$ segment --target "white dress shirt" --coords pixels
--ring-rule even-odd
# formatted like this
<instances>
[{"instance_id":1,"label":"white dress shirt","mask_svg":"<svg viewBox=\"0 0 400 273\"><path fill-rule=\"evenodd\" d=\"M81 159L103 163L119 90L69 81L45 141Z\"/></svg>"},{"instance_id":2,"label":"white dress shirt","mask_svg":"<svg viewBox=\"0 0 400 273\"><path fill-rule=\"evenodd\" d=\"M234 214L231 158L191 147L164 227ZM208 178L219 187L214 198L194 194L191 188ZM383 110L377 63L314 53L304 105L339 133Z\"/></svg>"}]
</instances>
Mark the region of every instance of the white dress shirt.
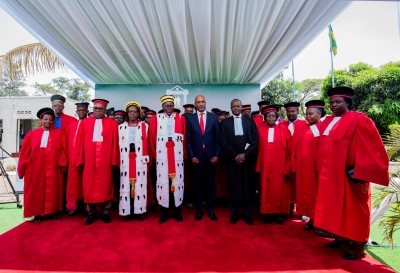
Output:
<instances>
[{"instance_id":1,"label":"white dress shirt","mask_svg":"<svg viewBox=\"0 0 400 273\"><path fill-rule=\"evenodd\" d=\"M243 130L242 121L241 117L242 119L242 114L238 115L240 116L233 115L234 122L235 136L242 135L243 135Z\"/></svg>"}]
</instances>

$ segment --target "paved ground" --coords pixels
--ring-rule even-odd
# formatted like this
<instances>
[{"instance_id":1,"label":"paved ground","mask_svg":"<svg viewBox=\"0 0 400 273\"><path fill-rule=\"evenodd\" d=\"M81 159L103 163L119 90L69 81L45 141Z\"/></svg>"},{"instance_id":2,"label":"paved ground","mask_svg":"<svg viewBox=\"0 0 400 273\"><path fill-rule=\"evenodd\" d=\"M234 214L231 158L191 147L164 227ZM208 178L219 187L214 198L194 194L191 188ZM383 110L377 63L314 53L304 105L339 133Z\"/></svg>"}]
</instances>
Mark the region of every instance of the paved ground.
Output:
<instances>
[{"instance_id":1,"label":"paved ground","mask_svg":"<svg viewBox=\"0 0 400 273\"><path fill-rule=\"evenodd\" d=\"M12 194L12 190L6 177L2 175L4 174L0 174L0 203L9 202L11 202L15 200L15 196ZM11 172L8 176L13 186L16 187L15 182L15 172ZM22 202L23 195L21 193L19 196ZM4 165L8 163L4 163L4 161L1 161L3 164Z\"/></svg>"}]
</instances>

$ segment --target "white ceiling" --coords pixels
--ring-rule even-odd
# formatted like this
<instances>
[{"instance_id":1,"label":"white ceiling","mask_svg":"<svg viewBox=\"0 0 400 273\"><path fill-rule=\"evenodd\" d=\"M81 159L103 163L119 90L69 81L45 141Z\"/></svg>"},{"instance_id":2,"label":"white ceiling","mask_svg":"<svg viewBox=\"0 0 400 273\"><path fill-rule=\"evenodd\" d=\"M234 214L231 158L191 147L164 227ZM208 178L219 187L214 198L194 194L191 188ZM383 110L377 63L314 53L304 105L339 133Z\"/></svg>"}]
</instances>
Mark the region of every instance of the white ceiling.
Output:
<instances>
[{"instance_id":1,"label":"white ceiling","mask_svg":"<svg viewBox=\"0 0 400 273\"><path fill-rule=\"evenodd\" d=\"M32 34L58 56L76 73L92 86L96 84L120 84L209 83L216 84L235 83L239 84L252 83L259 83L263 86L286 65L294 58L349 5L352 1L318 0L165 0L60 0L0 0L0 5Z\"/></svg>"}]
</instances>

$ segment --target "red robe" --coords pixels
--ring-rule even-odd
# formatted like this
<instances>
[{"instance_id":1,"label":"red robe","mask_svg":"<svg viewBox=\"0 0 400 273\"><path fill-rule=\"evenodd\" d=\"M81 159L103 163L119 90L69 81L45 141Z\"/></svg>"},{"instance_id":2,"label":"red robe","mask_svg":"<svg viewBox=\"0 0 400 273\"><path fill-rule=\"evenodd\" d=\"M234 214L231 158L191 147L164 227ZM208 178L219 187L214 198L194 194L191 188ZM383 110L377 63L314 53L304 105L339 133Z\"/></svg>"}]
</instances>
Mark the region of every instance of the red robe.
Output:
<instances>
[{"instance_id":1,"label":"red robe","mask_svg":"<svg viewBox=\"0 0 400 273\"><path fill-rule=\"evenodd\" d=\"M62 196L63 192L62 181L62 173L59 166L66 166L66 159L62 141L62 135L59 130L50 128L47 148L40 148L41 141L44 131L41 127L30 132L25 136L20 153L18 168L18 177L24 178L24 217L38 216L44 214L49 214L62 210Z\"/></svg>"},{"instance_id":2,"label":"red robe","mask_svg":"<svg viewBox=\"0 0 400 273\"><path fill-rule=\"evenodd\" d=\"M77 152L76 142L78 126L80 123L79 119L74 121L76 122L71 123L68 128L66 132L65 145L67 153L68 159L68 171L67 194L67 201L74 201L83 199L83 186L82 181L83 171L78 169L76 162L76 158L75 156ZM81 128L81 126L78 127Z\"/></svg>"},{"instance_id":3,"label":"red robe","mask_svg":"<svg viewBox=\"0 0 400 273\"><path fill-rule=\"evenodd\" d=\"M255 122L257 127L264 122L264 119L262 115L258 115L252 118L254 122Z\"/></svg>"},{"instance_id":4,"label":"red robe","mask_svg":"<svg viewBox=\"0 0 400 273\"><path fill-rule=\"evenodd\" d=\"M116 121L110 118L104 117L102 120L102 129L103 142L93 142L93 136L96 118L90 118L84 119L81 123L81 127L78 133L77 142L77 157L76 166L84 165L83 176L83 193L85 203L99 203L112 200L114 196L114 189L112 175L112 166L119 167L120 155L118 139L118 125Z\"/></svg>"},{"instance_id":5,"label":"red robe","mask_svg":"<svg viewBox=\"0 0 400 273\"><path fill-rule=\"evenodd\" d=\"M313 219L314 215L318 185L317 180L316 160L318 155L319 136L314 136L314 135L308 124L307 126L303 126L299 129L296 140L297 142L293 145L294 149L294 157L296 158L295 167L297 171L296 174L296 212L301 215L305 215ZM315 125L318 131L321 126L322 122Z\"/></svg>"},{"instance_id":6,"label":"red robe","mask_svg":"<svg viewBox=\"0 0 400 273\"><path fill-rule=\"evenodd\" d=\"M70 124L78 120L74 117L63 113L58 117L61 119L60 129L64 135L65 135ZM52 123L52 128L54 128L56 123L54 119L53 125Z\"/></svg>"},{"instance_id":7,"label":"red robe","mask_svg":"<svg viewBox=\"0 0 400 273\"><path fill-rule=\"evenodd\" d=\"M291 136L289 131L285 126L277 125L274 128L274 138L273 142L268 142L269 127L265 122L258 127L259 145L258 159L255 172L260 172L261 200L260 212L270 214L278 213L289 214L290 204L290 181L285 175L290 176L290 146Z\"/></svg>"},{"instance_id":8,"label":"red robe","mask_svg":"<svg viewBox=\"0 0 400 273\"><path fill-rule=\"evenodd\" d=\"M215 180L215 197L218 198L225 198L229 197L228 194L228 186L226 174L226 165L224 161L223 161L221 157L218 162L216 167Z\"/></svg>"},{"instance_id":9,"label":"red robe","mask_svg":"<svg viewBox=\"0 0 400 273\"><path fill-rule=\"evenodd\" d=\"M370 229L370 218L371 192L369 183L355 185L347 176L346 171L354 166L354 178L387 186L389 181L388 166L389 160L380 136L373 122L365 114L350 111L343 115L330 132L328 136L322 135L335 116L329 116L322 122L317 165L318 175L318 190L314 224L318 227L340 236L359 242L364 242L368 240Z\"/></svg>"},{"instance_id":10,"label":"red robe","mask_svg":"<svg viewBox=\"0 0 400 273\"><path fill-rule=\"evenodd\" d=\"M291 144L292 142L291 153L291 163L290 188L290 202L292 203L296 203L296 168L297 164L295 163L296 159L294 156L295 147L294 146L296 143L297 132L301 130L300 128L304 126L308 126L308 122L306 120L296 119L298 120L294 122L294 134L292 135L292 139ZM290 124L288 120L284 120L279 124L283 125L288 128Z\"/></svg>"}]
</instances>

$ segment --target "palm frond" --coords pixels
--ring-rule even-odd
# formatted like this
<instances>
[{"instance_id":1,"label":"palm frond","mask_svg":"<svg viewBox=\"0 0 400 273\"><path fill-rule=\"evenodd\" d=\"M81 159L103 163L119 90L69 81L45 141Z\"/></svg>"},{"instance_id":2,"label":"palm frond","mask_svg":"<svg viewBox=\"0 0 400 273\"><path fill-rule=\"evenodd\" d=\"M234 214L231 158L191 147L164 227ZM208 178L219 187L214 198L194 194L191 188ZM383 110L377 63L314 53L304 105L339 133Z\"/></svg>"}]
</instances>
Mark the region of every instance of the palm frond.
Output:
<instances>
[{"instance_id":1,"label":"palm frond","mask_svg":"<svg viewBox=\"0 0 400 273\"><path fill-rule=\"evenodd\" d=\"M24 77L31 76L38 73L51 72L55 72L57 68L63 70L67 69L66 65L50 51L46 47L40 43L35 43L18 47L8 52L4 55L0 56L0 73L4 73L6 70L11 80L20 72Z\"/></svg>"},{"instance_id":2,"label":"palm frond","mask_svg":"<svg viewBox=\"0 0 400 273\"><path fill-rule=\"evenodd\" d=\"M400 230L400 201L393 203L389 211L391 215L387 215L383 216L383 220L379 223L379 226L383 228L384 240L384 241L388 241L392 246L393 248L393 234L398 231Z\"/></svg>"},{"instance_id":3,"label":"palm frond","mask_svg":"<svg viewBox=\"0 0 400 273\"><path fill-rule=\"evenodd\" d=\"M387 152L390 160L394 155L395 155L400 148L400 126L394 126L390 128L390 133L384 136L383 138Z\"/></svg>"}]
</instances>

